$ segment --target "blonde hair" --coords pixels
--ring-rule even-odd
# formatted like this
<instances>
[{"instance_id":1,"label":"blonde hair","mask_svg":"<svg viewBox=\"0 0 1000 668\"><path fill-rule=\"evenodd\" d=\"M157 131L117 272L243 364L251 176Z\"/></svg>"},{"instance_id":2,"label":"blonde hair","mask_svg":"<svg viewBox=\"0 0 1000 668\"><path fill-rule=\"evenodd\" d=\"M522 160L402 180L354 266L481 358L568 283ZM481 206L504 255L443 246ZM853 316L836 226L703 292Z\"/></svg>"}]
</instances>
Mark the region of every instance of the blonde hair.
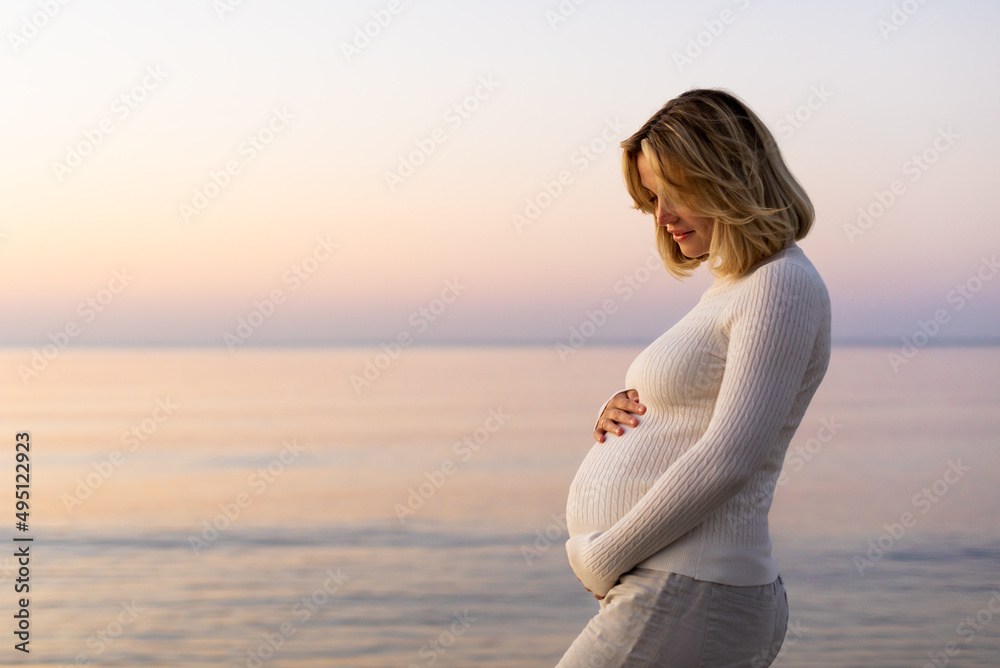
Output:
<instances>
[{"instance_id":1,"label":"blonde hair","mask_svg":"<svg viewBox=\"0 0 1000 668\"><path fill-rule=\"evenodd\" d=\"M678 278L689 276L696 267L706 260L713 275L736 279L782 248L790 239L802 239L812 227L815 211L805 191L786 166L773 136L758 116L736 97L720 89L692 89L667 102L636 133L621 143L625 183L637 210L655 215L655 207L640 179L637 160L640 153L645 156L659 184L661 195L690 209L694 214L714 220L709 252L697 258L687 258L663 226L656 226L657 248L667 270Z\"/></svg>"}]
</instances>

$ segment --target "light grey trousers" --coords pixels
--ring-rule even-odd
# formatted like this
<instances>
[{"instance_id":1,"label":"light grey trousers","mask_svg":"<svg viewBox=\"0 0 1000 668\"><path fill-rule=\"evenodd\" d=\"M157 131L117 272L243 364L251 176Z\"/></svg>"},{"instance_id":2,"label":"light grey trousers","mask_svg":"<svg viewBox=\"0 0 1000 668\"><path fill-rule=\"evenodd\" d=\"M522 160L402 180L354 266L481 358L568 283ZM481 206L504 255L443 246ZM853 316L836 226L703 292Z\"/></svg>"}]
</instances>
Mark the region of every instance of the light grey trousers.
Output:
<instances>
[{"instance_id":1,"label":"light grey trousers","mask_svg":"<svg viewBox=\"0 0 1000 668\"><path fill-rule=\"evenodd\" d=\"M766 668L774 660L784 639L788 621L787 597L780 574L772 584L742 587L696 580L685 575L638 567L625 574L600 603L600 609L565 653L555 668Z\"/></svg>"}]
</instances>

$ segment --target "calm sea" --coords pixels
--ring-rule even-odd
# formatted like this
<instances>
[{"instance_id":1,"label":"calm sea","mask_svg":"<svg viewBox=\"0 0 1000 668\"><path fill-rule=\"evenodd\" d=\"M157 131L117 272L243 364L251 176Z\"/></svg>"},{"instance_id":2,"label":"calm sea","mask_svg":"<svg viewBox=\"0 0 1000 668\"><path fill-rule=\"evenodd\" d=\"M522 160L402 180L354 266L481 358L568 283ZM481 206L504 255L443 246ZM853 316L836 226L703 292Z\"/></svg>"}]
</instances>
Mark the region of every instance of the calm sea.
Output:
<instances>
[{"instance_id":1,"label":"calm sea","mask_svg":"<svg viewBox=\"0 0 1000 668\"><path fill-rule=\"evenodd\" d=\"M582 348L563 362L554 348L409 348L393 360L376 348L242 351L66 349L25 385L15 370L31 363L31 350L2 349L0 365L9 371L0 396L4 408L7 527L0 540L31 536L29 654L14 650L17 566L12 540L0 561L0 609L5 620L0 664L51 666L431 666L552 667L599 606L569 569L563 548L565 493L589 447L595 414L642 347ZM1000 348L926 348L894 369L890 348L835 348L829 372L793 440L771 513L773 546L789 592L792 624L776 666L1000 666ZM14 434L31 434L31 500L28 533L14 529Z\"/></svg>"}]
</instances>

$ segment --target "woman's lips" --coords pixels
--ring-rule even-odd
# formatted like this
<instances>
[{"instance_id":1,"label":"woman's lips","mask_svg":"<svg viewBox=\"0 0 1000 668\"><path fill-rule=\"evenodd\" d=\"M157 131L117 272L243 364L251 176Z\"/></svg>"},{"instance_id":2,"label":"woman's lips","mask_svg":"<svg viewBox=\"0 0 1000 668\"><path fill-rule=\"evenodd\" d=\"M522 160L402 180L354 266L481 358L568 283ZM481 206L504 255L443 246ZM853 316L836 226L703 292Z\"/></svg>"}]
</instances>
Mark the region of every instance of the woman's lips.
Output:
<instances>
[{"instance_id":1,"label":"woman's lips","mask_svg":"<svg viewBox=\"0 0 1000 668\"><path fill-rule=\"evenodd\" d=\"M687 238L693 233L693 229L692 231L682 232L684 233L674 232L671 233L674 240L678 242L683 240Z\"/></svg>"}]
</instances>

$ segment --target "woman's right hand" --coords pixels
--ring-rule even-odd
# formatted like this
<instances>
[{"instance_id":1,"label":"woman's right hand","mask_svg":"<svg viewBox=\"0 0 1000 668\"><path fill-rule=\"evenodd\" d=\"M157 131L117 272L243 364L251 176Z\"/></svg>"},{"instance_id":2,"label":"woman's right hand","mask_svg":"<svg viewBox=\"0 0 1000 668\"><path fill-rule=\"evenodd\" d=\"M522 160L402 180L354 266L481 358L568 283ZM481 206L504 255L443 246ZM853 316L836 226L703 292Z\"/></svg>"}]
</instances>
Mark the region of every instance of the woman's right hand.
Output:
<instances>
[{"instance_id":1,"label":"woman's right hand","mask_svg":"<svg viewBox=\"0 0 1000 668\"><path fill-rule=\"evenodd\" d=\"M601 443L605 442L605 434L609 433L619 436L624 433L624 426L633 427L638 426L638 419L636 415L644 414L646 408L638 400L638 391L633 389L617 393L607 404L597 423L594 433L595 439Z\"/></svg>"}]
</instances>

